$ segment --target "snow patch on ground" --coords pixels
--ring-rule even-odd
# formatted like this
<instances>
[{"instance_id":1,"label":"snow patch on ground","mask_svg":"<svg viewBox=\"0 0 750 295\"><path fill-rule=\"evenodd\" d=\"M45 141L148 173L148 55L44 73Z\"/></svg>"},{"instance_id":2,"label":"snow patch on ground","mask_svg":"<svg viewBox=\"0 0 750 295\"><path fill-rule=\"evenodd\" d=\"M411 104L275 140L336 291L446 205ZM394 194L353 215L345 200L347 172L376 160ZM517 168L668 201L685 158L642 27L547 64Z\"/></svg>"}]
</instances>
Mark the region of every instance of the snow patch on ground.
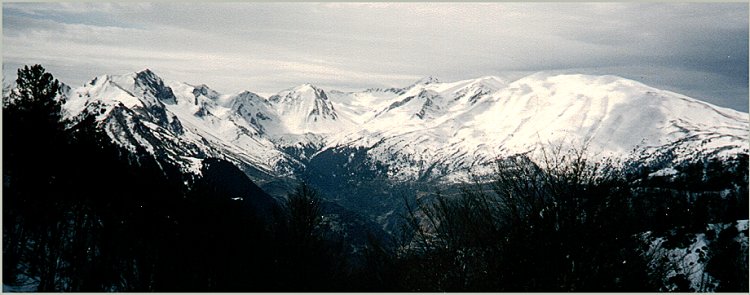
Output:
<instances>
[{"instance_id":1,"label":"snow patch on ground","mask_svg":"<svg viewBox=\"0 0 750 295\"><path fill-rule=\"evenodd\" d=\"M711 253L711 241L705 236L709 232L717 237L723 230L733 226L739 230L739 233L735 240L741 243L747 252L748 246L748 238L745 232L748 228L748 220L738 220L734 223L716 224L708 224L705 233L699 233L687 234L690 239L690 243L684 247L665 248L664 245L668 238L663 237L655 237L649 231L642 236L647 240L651 240L648 254L652 259L651 265L652 269L656 269L666 261L669 267L666 271L665 283L670 279L679 275L684 275L690 283L690 288L697 291L706 292L713 292L720 282L719 282L708 273L705 272L705 268L710 259Z\"/></svg>"},{"instance_id":2,"label":"snow patch on ground","mask_svg":"<svg viewBox=\"0 0 750 295\"><path fill-rule=\"evenodd\" d=\"M668 167L649 174L649 177L655 177L670 176L675 175L680 172L671 167Z\"/></svg>"},{"instance_id":3,"label":"snow patch on ground","mask_svg":"<svg viewBox=\"0 0 750 295\"><path fill-rule=\"evenodd\" d=\"M184 157L180 157L188 162L188 163L185 167L187 171L188 172L198 176L202 175L201 170L203 167L203 159L193 157L183 156Z\"/></svg>"}]
</instances>

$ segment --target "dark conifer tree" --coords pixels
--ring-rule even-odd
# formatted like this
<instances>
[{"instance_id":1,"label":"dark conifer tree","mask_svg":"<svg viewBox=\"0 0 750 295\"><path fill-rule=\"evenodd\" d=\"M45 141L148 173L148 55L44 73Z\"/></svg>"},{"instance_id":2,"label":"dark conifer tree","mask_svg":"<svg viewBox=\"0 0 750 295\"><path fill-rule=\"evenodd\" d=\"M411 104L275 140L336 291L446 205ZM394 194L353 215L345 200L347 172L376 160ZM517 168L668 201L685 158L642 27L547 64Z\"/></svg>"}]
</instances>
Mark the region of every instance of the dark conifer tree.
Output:
<instances>
[{"instance_id":1,"label":"dark conifer tree","mask_svg":"<svg viewBox=\"0 0 750 295\"><path fill-rule=\"evenodd\" d=\"M60 134L65 125L61 120L61 100L57 99L59 82L39 64L18 70L17 87L3 98L3 158L4 214L3 227L6 238L4 250L4 281L14 282L21 251L27 247L26 240L33 235L44 235L50 238L59 238L49 230L56 216L52 209L56 204L49 187L56 184L58 174L55 159L61 151L57 149L62 139ZM51 250L31 263L32 271L48 260L55 260L54 249L50 249L51 245L37 243L34 247ZM35 220L25 219L32 211L43 216ZM47 278L44 283L50 283Z\"/></svg>"}]
</instances>

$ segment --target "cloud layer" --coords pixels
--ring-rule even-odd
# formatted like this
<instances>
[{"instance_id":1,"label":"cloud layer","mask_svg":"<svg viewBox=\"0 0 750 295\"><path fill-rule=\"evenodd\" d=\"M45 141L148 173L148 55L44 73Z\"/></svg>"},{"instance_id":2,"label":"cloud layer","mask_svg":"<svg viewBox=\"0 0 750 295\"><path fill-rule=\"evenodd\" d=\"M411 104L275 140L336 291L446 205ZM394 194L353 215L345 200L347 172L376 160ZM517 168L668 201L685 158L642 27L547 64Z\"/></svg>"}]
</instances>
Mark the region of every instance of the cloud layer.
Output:
<instances>
[{"instance_id":1,"label":"cloud layer","mask_svg":"<svg viewBox=\"0 0 750 295\"><path fill-rule=\"evenodd\" d=\"M64 82L77 85L103 73L122 73L150 68L163 76L192 83L205 83L223 92L253 91L271 93L306 82L342 90L357 90L369 87L405 86L424 76L432 75L447 81L490 75L514 77L538 71L565 71L596 74L614 74L685 94L720 105L748 111L748 3L693 3L687 4L609 3L585 4L563 3L486 3L460 4L438 3L220 3L102 4L80 3L3 3L3 72L12 78L16 68L24 64L41 63Z\"/></svg>"}]
</instances>

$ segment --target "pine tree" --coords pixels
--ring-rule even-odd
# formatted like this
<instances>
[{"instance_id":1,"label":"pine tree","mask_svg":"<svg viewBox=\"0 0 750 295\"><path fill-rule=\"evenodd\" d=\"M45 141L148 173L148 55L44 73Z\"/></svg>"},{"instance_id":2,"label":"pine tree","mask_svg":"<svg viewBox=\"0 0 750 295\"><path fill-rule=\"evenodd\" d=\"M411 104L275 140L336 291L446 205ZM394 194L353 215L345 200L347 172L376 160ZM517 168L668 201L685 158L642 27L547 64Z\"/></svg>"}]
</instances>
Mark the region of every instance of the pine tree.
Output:
<instances>
[{"instance_id":1,"label":"pine tree","mask_svg":"<svg viewBox=\"0 0 750 295\"><path fill-rule=\"evenodd\" d=\"M60 83L39 64L30 67L26 66L22 69L17 69L18 77L16 81L17 86L15 91L10 95L11 103L17 103L21 108L30 110L36 108L53 118L59 119L60 102L55 100L60 88Z\"/></svg>"},{"instance_id":2,"label":"pine tree","mask_svg":"<svg viewBox=\"0 0 750 295\"><path fill-rule=\"evenodd\" d=\"M4 159L8 165L6 169L9 173L18 172L16 168L20 169L24 166L30 166L34 169L49 168L48 158L59 145L65 125L62 119L61 111L63 100L57 98L60 87L60 83L40 65L26 66L18 71L17 85L5 99L3 106L4 147ZM5 182L14 180L10 174L11 180L6 177ZM33 165L41 163L41 167Z\"/></svg>"},{"instance_id":3,"label":"pine tree","mask_svg":"<svg viewBox=\"0 0 750 295\"><path fill-rule=\"evenodd\" d=\"M55 204L46 201L56 180L56 166L53 160L63 138L61 134L64 128L61 112L62 101L56 99L61 84L39 64L18 70L17 87L3 98L3 162L4 212L3 229L5 234L4 253L4 280L12 283L15 279L16 269L22 251L26 246L26 240L31 232L24 218L30 210L42 216L39 221L30 225L43 228L53 216L48 210ZM36 247L44 247L37 243Z\"/></svg>"}]
</instances>

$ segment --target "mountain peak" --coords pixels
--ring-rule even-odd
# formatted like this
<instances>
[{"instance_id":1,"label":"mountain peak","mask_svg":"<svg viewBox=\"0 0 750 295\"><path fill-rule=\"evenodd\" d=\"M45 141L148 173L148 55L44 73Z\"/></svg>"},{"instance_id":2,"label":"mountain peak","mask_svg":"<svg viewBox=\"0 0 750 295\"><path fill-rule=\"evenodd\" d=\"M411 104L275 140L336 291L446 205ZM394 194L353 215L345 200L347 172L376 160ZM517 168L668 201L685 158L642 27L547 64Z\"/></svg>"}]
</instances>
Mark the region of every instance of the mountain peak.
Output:
<instances>
[{"instance_id":1,"label":"mountain peak","mask_svg":"<svg viewBox=\"0 0 750 295\"><path fill-rule=\"evenodd\" d=\"M413 85L426 85L436 83L440 83L439 79L433 76L428 76L423 78L422 78L414 83Z\"/></svg>"},{"instance_id":2,"label":"mountain peak","mask_svg":"<svg viewBox=\"0 0 750 295\"><path fill-rule=\"evenodd\" d=\"M251 97L256 96L260 97L259 95L253 92L246 90L243 91L237 94L238 97Z\"/></svg>"},{"instance_id":3,"label":"mountain peak","mask_svg":"<svg viewBox=\"0 0 750 295\"><path fill-rule=\"evenodd\" d=\"M198 102L198 97L201 96L207 97L209 99L213 101L218 101L221 95L217 92L205 84L200 84L196 86L192 86L194 87L192 93L195 98L195 104L199 103Z\"/></svg>"},{"instance_id":4,"label":"mountain peak","mask_svg":"<svg viewBox=\"0 0 750 295\"><path fill-rule=\"evenodd\" d=\"M418 86L423 86L431 84L440 83L440 82L436 77L432 76L427 76L418 80L412 84L407 87L403 88L404 91L411 89Z\"/></svg>"},{"instance_id":5,"label":"mountain peak","mask_svg":"<svg viewBox=\"0 0 750 295\"><path fill-rule=\"evenodd\" d=\"M134 82L134 86L141 89L144 95L147 93L151 93L151 95L160 101L170 104L176 104L176 99L171 88L165 85L164 81L148 68L139 72L135 73Z\"/></svg>"},{"instance_id":6,"label":"mountain peak","mask_svg":"<svg viewBox=\"0 0 750 295\"><path fill-rule=\"evenodd\" d=\"M105 75L98 76L89 81L86 85L94 86L103 81L107 81L110 80L110 76L105 74Z\"/></svg>"},{"instance_id":7,"label":"mountain peak","mask_svg":"<svg viewBox=\"0 0 750 295\"><path fill-rule=\"evenodd\" d=\"M310 132L324 132L327 130L332 130L332 126L338 124L338 116L334 108L325 91L309 83L307 83L281 92L268 98L268 101L273 104L279 115L287 120L286 127L289 132L299 134Z\"/></svg>"},{"instance_id":8,"label":"mountain peak","mask_svg":"<svg viewBox=\"0 0 750 295\"><path fill-rule=\"evenodd\" d=\"M321 89L310 83L305 83L291 89L292 92L297 92L312 91L317 93L322 91Z\"/></svg>"},{"instance_id":9,"label":"mountain peak","mask_svg":"<svg viewBox=\"0 0 750 295\"><path fill-rule=\"evenodd\" d=\"M154 72L147 68L141 71L135 73L135 79L137 80L155 82L161 81L163 80L154 73Z\"/></svg>"},{"instance_id":10,"label":"mountain peak","mask_svg":"<svg viewBox=\"0 0 750 295\"><path fill-rule=\"evenodd\" d=\"M317 87L310 83L305 83L301 85L281 92L269 98L269 100L274 101L283 101L287 102L301 100L328 100L327 93L326 95L325 91Z\"/></svg>"},{"instance_id":11,"label":"mountain peak","mask_svg":"<svg viewBox=\"0 0 750 295\"><path fill-rule=\"evenodd\" d=\"M508 82L507 80L496 76L489 75L487 76L483 76L476 79L475 80L479 82L483 82L498 83L507 84Z\"/></svg>"},{"instance_id":12,"label":"mountain peak","mask_svg":"<svg viewBox=\"0 0 750 295\"><path fill-rule=\"evenodd\" d=\"M139 74L150 75L155 75L155 73L148 68L144 68L144 69L137 72L135 73Z\"/></svg>"}]
</instances>

